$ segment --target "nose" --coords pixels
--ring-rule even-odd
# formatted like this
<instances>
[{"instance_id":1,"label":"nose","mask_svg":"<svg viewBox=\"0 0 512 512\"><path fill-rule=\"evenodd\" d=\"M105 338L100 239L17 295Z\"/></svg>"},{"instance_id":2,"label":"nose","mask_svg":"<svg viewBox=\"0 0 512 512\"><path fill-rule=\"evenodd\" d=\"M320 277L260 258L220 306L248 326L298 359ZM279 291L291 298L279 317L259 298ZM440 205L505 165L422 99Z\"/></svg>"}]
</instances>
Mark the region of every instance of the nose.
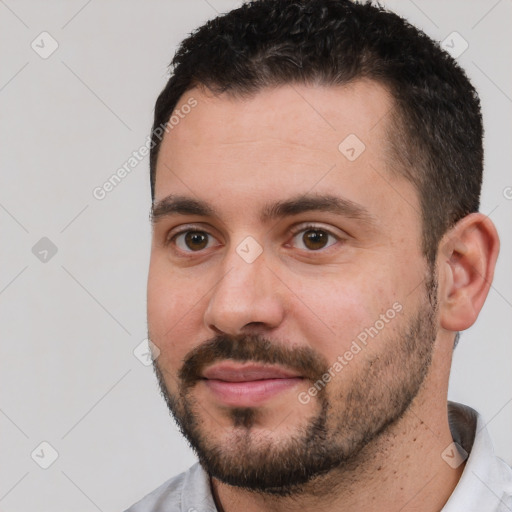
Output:
<instances>
[{"instance_id":1,"label":"nose","mask_svg":"<svg viewBox=\"0 0 512 512\"><path fill-rule=\"evenodd\" d=\"M204 316L205 326L217 334L222 333L233 335L241 334L256 328L263 331L271 330L280 325L283 320L285 311L279 280L273 270L268 267L263 254L250 264L245 261L234 251L224 262L224 274L212 291Z\"/></svg>"}]
</instances>

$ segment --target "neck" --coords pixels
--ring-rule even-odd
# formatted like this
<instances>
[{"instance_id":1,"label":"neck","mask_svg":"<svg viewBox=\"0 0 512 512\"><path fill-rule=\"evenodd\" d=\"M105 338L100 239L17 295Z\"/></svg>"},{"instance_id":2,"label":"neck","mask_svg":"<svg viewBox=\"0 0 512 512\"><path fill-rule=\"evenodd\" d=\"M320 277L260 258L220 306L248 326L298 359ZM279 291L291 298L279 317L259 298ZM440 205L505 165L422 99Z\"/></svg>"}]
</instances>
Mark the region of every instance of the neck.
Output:
<instances>
[{"instance_id":1,"label":"neck","mask_svg":"<svg viewBox=\"0 0 512 512\"><path fill-rule=\"evenodd\" d=\"M212 490L219 512L232 512L243 509L249 512L272 511L299 512L332 510L379 512L383 510L390 512L437 512L441 510L456 486L465 464L453 469L442 459L441 454L452 441L448 420L446 401L441 405L420 404L422 397L418 397L401 419L390 426L374 440L365 446L353 461L308 483L297 492L285 497L259 493L234 487L212 478Z\"/></svg>"}]
</instances>

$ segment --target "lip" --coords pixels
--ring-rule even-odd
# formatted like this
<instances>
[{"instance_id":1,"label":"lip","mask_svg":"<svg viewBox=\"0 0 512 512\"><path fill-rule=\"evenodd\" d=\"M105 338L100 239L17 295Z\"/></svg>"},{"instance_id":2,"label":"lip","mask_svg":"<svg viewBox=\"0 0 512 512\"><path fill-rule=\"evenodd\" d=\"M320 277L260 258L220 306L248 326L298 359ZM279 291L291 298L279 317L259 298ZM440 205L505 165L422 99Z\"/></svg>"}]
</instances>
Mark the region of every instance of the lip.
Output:
<instances>
[{"instance_id":1,"label":"lip","mask_svg":"<svg viewBox=\"0 0 512 512\"><path fill-rule=\"evenodd\" d=\"M260 365L252 363L246 364L235 364L228 362L224 362L209 367L204 370L202 375L205 379L212 380L219 380L229 382L242 382L262 380L273 379L283 379L296 377L300 377L299 374L285 369L278 366Z\"/></svg>"},{"instance_id":2,"label":"lip","mask_svg":"<svg viewBox=\"0 0 512 512\"><path fill-rule=\"evenodd\" d=\"M273 397L296 386L303 378L296 373L277 366L259 365L251 363L242 365L225 362L208 367L202 374L206 386L218 400L225 405L237 407L250 407L259 405Z\"/></svg>"}]
</instances>

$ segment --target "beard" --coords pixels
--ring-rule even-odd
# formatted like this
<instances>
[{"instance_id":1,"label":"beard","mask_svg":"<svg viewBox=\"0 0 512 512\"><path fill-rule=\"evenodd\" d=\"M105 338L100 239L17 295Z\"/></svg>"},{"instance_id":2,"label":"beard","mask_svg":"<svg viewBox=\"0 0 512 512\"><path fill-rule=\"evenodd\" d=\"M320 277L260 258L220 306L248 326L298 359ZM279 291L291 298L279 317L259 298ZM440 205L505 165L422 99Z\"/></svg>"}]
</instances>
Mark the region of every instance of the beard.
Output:
<instances>
[{"instance_id":1,"label":"beard","mask_svg":"<svg viewBox=\"0 0 512 512\"><path fill-rule=\"evenodd\" d=\"M368 357L361 354L350 365L360 363L354 378L341 382L343 376L337 376L316 394L315 413L310 417L304 417L303 423L277 440L272 429L254 431L262 413L257 407L227 408L224 412L230 420L229 436L224 432L221 440L214 437L205 425L204 416L208 412L193 398L194 387L200 382L202 369L216 362L226 360L275 364L297 371L308 381L315 383L327 372L330 365L326 359L309 347L292 347L283 345L259 335L217 336L188 353L179 372L177 393L170 392L165 382L165 370L154 360L153 365L163 397L179 428L197 455L202 466L209 475L229 485L264 494L278 496L297 495L307 490L313 494L326 492L332 484L322 485L322 477L334 471L349 471L360 464L363 449L401 419L418 393L431 365L433 347L436 336L437 281L431 273L427 279L424 299L415 314L394 331L393 338L384 338L382 331L373 343L381 343L382 349ZM298 402L291 407L305 407ZM341 385L335 388L337 379Z\"/></svg>"}]
</instances>

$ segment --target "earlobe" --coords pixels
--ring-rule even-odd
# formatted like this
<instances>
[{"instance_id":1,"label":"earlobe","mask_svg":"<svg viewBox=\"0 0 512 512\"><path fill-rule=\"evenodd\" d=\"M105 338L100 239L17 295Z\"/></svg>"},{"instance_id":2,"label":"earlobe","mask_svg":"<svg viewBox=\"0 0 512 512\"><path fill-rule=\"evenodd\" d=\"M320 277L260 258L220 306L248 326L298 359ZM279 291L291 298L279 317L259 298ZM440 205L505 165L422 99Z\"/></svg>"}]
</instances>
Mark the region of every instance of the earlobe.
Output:
<instances>
[{"instance_id":1,"label":"earlobe","mask_svg":"<svg viewBox=\"0 0 512 512\"><path fill-rule=\"evenodd\" d=\"M440 286L440 321L443 328L452 331L461 331L467 329L475 322L487 296L492 282L496 262L499 250L499 238L495 226L489 218L480 213L473 213L463 218L443 236L438 254Z\"/></svg>"}]
</instances>

